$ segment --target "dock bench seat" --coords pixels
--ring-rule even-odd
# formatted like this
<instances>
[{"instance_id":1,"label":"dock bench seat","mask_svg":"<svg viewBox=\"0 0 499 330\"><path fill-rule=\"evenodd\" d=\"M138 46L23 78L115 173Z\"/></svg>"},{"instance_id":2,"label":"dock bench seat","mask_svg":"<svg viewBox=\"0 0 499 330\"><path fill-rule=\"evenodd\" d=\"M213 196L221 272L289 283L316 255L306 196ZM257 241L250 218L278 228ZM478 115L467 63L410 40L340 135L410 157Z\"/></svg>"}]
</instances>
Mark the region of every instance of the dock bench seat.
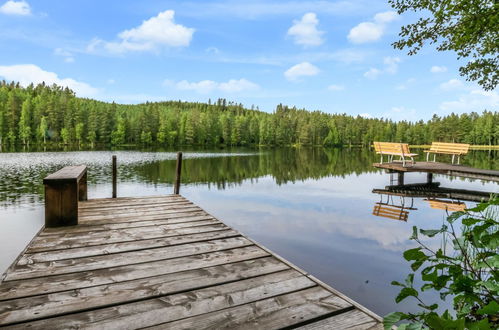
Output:
<instances>
[{"instance_id":1,"label":"dock bench seat","mask_svg":"<svg viewBox=\"0 0 499 330\"><path fill-rule=\"evenodd\" d=\"M413 165L414 163L414 157L418 155L410 152L408 143L379 142L373 142L376 153L381 155L381 165L383 162L383 155L387 155L390 163L393 161L393 156L398 156L402 162L405 168L406 157L410 158Z\"/></svg>"},{"instance_id":2,"label":"dock bench seat","mask_svg":"<svg viewBox=\"0 0 499 330\"><path fill-rule=\"evenodd\" d=\"M84 164L79 166L69 166L65 167L60 170L45 177L43 181L45 188L45 227L69 226L78 224L78 201L87 201L87 168Z\"/></svg>"},{"instance_id":3,"label":"dock bench seat","mask_svg":"<svg viewBox=\"0 0 499 330\"><path fill-rule=\"evenodd\" d=\"M433 161L436 162L436 154L445 154L452 155L452 164L454 164L455 156L457 156L457 163L459 166L460 160L460 156L468 153L470 145L468 144L451 143L437 142L433 142L429 150L424 150L425 153L427 153L427 161L429 161L429 157L430 153L434 153Z\"/></svg>"}]
</instances>

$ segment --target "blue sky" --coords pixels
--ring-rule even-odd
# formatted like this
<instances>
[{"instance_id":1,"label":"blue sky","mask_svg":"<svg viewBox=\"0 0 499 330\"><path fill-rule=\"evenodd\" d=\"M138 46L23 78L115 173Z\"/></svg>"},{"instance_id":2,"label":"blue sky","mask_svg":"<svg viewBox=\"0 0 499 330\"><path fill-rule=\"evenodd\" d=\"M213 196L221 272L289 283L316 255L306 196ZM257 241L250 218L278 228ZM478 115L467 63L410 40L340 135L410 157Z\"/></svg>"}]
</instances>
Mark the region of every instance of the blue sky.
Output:
<instances>
[{"instance_id":1,"label":"blue sky","mask_svg":"<svg viewBox=\"0 0 499 330\"><path fill-rule=\"evenodd\" d=\"M429 119L435 112L439 115L497 109L499 98L497 91L486 92L473 83L465 82L458 72L460 64L454 53L438 53L430 46L414 56L407 56L405 52L392 49L391 43L396 40L401 26L414 21L415 16L395 14L386 1L153 1L98 1L0 0L0 79L19 81L23 84L43 81L70 86L79 96L123 103L168 100L208 101L221 97L272 112L278 103L326 112L410 120Z\"/></svg>"}]
</instances>

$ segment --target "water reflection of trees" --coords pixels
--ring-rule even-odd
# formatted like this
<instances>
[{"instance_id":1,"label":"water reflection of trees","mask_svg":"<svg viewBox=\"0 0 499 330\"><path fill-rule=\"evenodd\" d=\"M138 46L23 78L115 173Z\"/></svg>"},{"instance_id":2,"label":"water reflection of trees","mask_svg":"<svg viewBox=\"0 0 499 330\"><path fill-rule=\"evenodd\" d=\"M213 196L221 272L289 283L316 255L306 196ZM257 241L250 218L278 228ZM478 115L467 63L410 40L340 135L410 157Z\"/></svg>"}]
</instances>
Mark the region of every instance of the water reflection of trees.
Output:
<instances>
[{"instance_id":1,"label":"water reflection of trees","mask_svg":"<svg viewBox=\"0 0 499 330\"><path fill-rule=\"evenodd\" d=\"M285 149L272 149L264 150L259 154L251 156L241 156L218 158L188 159L183 161L182 180L183 184L213 184L218 188L222 189L233 184L238 184L247 179L254 179L265 176L271 176L278 185L310 179L318 179L330 176L345 176L351 174L358 174L375 171L371 165L374 160L374 156L368 149L334 149L314 148L300 149L289 148ZM141 180L150 183L171 183L174 178L175 161L163 161L155 163L139 165L134 170Z\"/></svg>"},{"instance_id":2,"label":"water reflection of trees","mask_svg":"<svg viewBox=\"0 0 499 330\"><path fill-rule=\"evenodd\" d=\"M253 150L254 154L243 156L217 157L205 158L185 159L183 163L182 184L205 184L221 189L241 184L245 180L257 179L269 175L278 185L310 179L320 179L325 177L336 176L342 177L353 174L358 175L364 173L377 171L371 166L377 159L376 155L368 149L354 148L350 149L305 148L277 148ZM0 170L0 202L0 207L20 203L30 204L43 198L43 189L42 180L48 173L58 170L57 166L52 165L43 167L24 167L5 169ZM170 184L174 181L175 160L165 160L149 163L144 163L119 167L119 182L141 182L153 184ZM473 151L465 159L466 164L474 167L490 169L499 168L499 151ZM110 164L89 167L89 184L110 183L111 179L111 169Z\"/></svg>"}]
</instances>

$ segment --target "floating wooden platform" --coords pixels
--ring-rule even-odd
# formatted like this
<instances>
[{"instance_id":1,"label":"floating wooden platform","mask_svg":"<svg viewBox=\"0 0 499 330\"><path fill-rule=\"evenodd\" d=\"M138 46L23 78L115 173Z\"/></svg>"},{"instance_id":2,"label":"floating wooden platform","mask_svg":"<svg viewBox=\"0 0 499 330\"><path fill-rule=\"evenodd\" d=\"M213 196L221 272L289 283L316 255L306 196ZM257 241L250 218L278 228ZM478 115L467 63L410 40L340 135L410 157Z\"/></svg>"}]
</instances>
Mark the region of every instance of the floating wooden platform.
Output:
<instances>
[{"instance_id":1,"label":"floating wooden platform","mask_svg":"<svg viewBox=\"0 0 499 330\"><path fill-rule=\"evenodd\" d=\"M70 227L48 228L41 230L5 274L0 286L0 325L10 329L65 329L69 328L114 329L264 329L287 328L320 329L382 329L380 318L370 311L211 216L197 206L179 195L134 198L97 199L79 203L79 225Z\"/></svg>"},{"instance_id":2,"label":"floating wooden platform","mask_svg":"<svg viewBox=\"0 0 499 330\"><path fill-rule=\"evenodd\" d=\"M484 180L499 182L499 171L495 170L488 170L475 168L459 165L455 165L436 162L417 162L414 164L406 163L405 167L399 162L392 162L388 163L374 163L373 166L395 172L423 172L435 174L440 174L452 176Z\"/></svg>"}]
</instances>

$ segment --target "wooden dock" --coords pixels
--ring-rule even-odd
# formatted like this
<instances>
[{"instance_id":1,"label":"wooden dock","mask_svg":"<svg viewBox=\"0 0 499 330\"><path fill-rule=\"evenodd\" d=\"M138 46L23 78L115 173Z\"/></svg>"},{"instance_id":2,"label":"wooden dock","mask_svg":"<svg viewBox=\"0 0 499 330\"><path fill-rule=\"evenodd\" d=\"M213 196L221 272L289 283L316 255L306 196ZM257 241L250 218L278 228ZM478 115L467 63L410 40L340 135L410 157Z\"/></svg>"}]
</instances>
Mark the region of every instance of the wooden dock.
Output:
<instances>
[{"instance_id":1,"label":"wooden dock","mask_svg":"<svg viewBox=\"0 0 499 330\"><path fill-rule=\"evenodd\" d=\"M388 171L395 172L402 174L408 172L424 172L430 174L439 174L451 176L468 178L499 182L499 171L495 170L488 170L459 165L455 165L437 162L419 162L419 161L413 164L408 164L404 167L401 162L377 163L372 164L374 167L384 169Z\"/></svg>"},{"instance_id":2,"label":"wooden dock","mask_svg":"<svg viewBox=\"0 0 499 330\"><path fill-rule=\"evenodd\" d=\"M337 291L226 225L179 195L134 198L96 199L78 203L78 225L73 226L42 229L6 272L0 285L0 326L9 329L134 329L138 328L159 329L266 329L289 328L316 329L382 329L381 318Z\"/></svg>"}]
</instances>

